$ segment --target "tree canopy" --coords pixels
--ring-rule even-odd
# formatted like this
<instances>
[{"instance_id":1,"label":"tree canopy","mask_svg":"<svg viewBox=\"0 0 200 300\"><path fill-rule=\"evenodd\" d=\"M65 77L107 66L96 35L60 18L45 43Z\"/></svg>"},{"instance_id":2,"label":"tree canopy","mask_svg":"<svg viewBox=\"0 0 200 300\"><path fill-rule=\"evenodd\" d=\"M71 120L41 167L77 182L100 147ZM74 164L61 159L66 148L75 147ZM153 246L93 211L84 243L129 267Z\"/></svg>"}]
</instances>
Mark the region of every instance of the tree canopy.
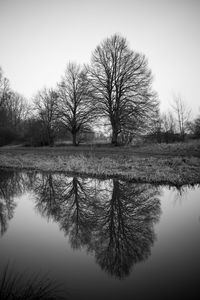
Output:
<instances>
[{"instance_id":1,"label":"tree canopy","mask_svg":"<svg viewBox=\"0 0 200 300\"><path fill-rule=\"evenodd\" d=\"M147 59L143 54L130 50L126 39L116 34L106 39L95 49L92 55L91 65L88 69L88 79L91 85L95 102L95 105L100 116L107 117L112 127L112 143L117 146L119 134L125 131L138 131L145 127L154 116L158 109L158 103L156 94L152 89L152 75L151 71L148 67Z\"/></svg>"},{"instance_id":2,"label":"tree canopy","mask_svg":"<svg viewBox=\"0 0 200 300\"><path fill-rule=\"evenodd\" d=\"M86 78L86 72L78 64L74 63L69 63L66 68L65 73L61 81L58 85L58 91L59 99L58 103L59 109L59 118L66 128L71 134L73 139L73 145L77 145L78 141L76 136L90 129L90 124L94 117L93 112L94 112L94 108L91 101L90 96L89 86L88 82Z\"/></svg>"}]
</instances>

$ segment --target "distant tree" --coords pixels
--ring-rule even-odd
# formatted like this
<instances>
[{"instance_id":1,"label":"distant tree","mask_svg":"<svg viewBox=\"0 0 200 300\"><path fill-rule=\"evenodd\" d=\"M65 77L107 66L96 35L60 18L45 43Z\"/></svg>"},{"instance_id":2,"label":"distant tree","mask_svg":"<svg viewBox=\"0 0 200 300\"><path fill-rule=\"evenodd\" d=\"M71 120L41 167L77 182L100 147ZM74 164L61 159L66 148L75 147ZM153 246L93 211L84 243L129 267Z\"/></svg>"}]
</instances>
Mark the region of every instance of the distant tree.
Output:
<instances>
[{"instance_id":1,"label":"distant tree","mask_svg":"<svg viewBox=\"0 0 200 300\"><path fill-rule=\"evenodd\" d=\"M4 77L2 68L0 66L0 111L1 109L5 103L8 97L10 90L9 82L7 78L5 77Z\"/></svg>"},{"instance_id":2,"label":"distant tree","mask_svg":"<svg viewBox=\"0 0 200 300\"><path fill-rule=\"evenodd\" d=\"M73 145L76 146L78 145L78 135L90 128L90 124L94 117L94 107L91 103L90 98L89 87L85 71L81 69L81 67L75 63L68 63L66 70L61 82L59 84L59 116L61 121L69 132L71 133L73 141Z\"/></svg>"},{"instance_id":3,"label":"distant tree","mask_svg":"<svg viewBox=\"0 0 200 300\"><path fill-rule=\"evenodd\" d=\"M191 135L195 138L200 138L200 116L198 116L198 117L194 119L194 121L188 123L188 126L190 134L193 134Z\"/></svg>"},{"instance_id":4,"label":"distant tree","mask_svg":"<svg viewBox=\"0 0 200 300\"><path fill-rule=\"evenodd\" d=\"M188 109L186 105L183 101L180 95L175 95L174 98L174 102L172 106L173 109L175 113L177 123L180 136L183 141L185 138L186 131L187 125L189 121L190 113L191 113L190 109Z\"/></svg>"},{"instance_id":5,"label":"distant tree","mask_svg":"<svg viewBox=\"0 0 200 300\"><path fill-rule=\"evenodd\" d=\"M43 129L41 134L45 135L45 144L49 145L53 145L54 143L55 136L57 123L58 120L57 107L58 96L56 92L52 89L48 89L44 88L43 90L39 91L34 100L34 107L37 112L38 118L41 123Z\"/></svg>"},{"instance_id":6,"label":"distant tree","mask_svg":"<svg viewBox=\"0 0 200 300\"><path fill-rule=\"evenodd\" d=\"M171 112L166 112L168 113L165 113L161 116L162 120L162 127L164 132L170 132L175 133L176 129L175 119L174 118Z\"/></svg>"},{"instance_id":7,"label":"distant tree","mask_svg":"<svg viewBox=\"0 0 200 300\"><path fill-rule=\"evenodd\" d=\"M194 134L195 138L200 138L200 116L198 117L194 120Z\"/></svg>"},{"instance_id":8,"label":"distant tree","mask_svg":"<svg viewBox=\"0 0 200 300\"><path fill-rule=\"evenodd\" d=\"M10 96L10 88L8 79L4 77L3 71L0 67L0 130L2 130L2 127L5 128L5 124L7 123L8 117L6 108L8 100L9 100Z\"/></svg>"},{"instance_id":9,"label":"distant tree","mask_svg":"<svg viewBox=\"0 0 200 300\"><path fill-rule=\"evenodd\" d=\"M92 129L91 127L87 127L89 128L84 128L86 129L82 131L79 137L79 141L82 142L89 143L87 142L92 142L95 138L95 133Z\"/></svg>"},{"instance_id":10,"label":"distant tree","mask_svg":"<svg viewBox=\"0 0 200 300\"><path fill-rule=\"evenodd\" d=\"M23 96L18 93L11 91L10 96L6 104L7 124L6 126L11 129L14 134L15 140L23 140L24 136L25 128L24 129L25 123L30 113L31 109L26 100Z\"/></svg>"},{"instance_id":11,"label":"distant tree","mask_svg":"<svg viewBox=\"0 0 200 300\"><path fill-rule=\"evenodd\" d=\"M24 142L26 146L35 146L33 147L39 146L43 146L48 145L48 140L46 132L44 126L43 121L38 118L32 116L26 120L24 126L25 127L24 134Z\"/></svg>"},{"instance_id":12,"label":"distant tree","mask_svg":"<svg viewBox=\"0 0 200 300\"><path fill-rule=\"evenodd\" d=\"M162 141L167 143L172 142L176 140L177 140L176 127L176 121L173 115L170 111L166 112L167 113L162 114L161 119L162 137Z\"/></svg>"},{"instance_id":13,"label":"distant tree","mask_svg":"<svg viewBox=\"0 0 200 300\"><path fill-rule=\"evenodd\" d=\"M12 92L10 96L10 100L7 106L13 126L18 127L21 122L27 118L30 112L30 107L27 103L26 99L21 95L19 93L13 92Z\"/></svg>"},{"instance_id":14,"label":"distant tree","mask_svg":"<svg viewBox=\"0 0 200 300\"><path fill-rule=\"evenodd\" d=\"M21 95L15 92L10 88L8 79L3 76L2 68L0 71L0 145L4 145L12 142L17 141L22 138L23 134L23 125L28 113L29 109L25 98Z\"/></svg>"},{"instance_id":15,"label":"distant tree","mask_svg":"<svg viewBox=\"0 0 200 300\"><path fill-rule=\"evenodd\" d=\"M141 131L144 127L148 127L150 122L154 117L154 115L158 108L158 103L155 92L152 89L152 75L148 65L146 57L144 55L129 49L126 39L116 34L106 39L95 49L92 55L91 65L88 69L88 76L95 98L94 102L99 115L108 119L112 128L112 144L117 146L119 134L123 131L126 132Z\"/></svg>"}]
</instances>

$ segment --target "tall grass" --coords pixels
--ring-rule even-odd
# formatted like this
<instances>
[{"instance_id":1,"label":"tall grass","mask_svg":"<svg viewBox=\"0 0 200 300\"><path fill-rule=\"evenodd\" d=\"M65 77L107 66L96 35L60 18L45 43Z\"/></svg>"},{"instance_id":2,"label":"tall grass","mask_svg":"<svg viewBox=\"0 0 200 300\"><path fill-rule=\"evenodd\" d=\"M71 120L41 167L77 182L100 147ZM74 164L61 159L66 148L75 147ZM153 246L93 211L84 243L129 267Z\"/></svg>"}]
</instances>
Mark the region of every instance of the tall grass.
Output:
<instances>
[{"instance_id":1,"label":"tall grass","mask_svg":"<svg viewBox=\"0 0 200 300\"><path fill-rule=\"evenodd\" d=\"M99 155L99 153L90 151L83 153L75 153L75 154L60 152L50 153L45 150L43 152L31 151L26 151L22 151L5 153L0 151L0 166L13 168L32 169L51 172L58 171L90 176L117 177L122 179L133 180L138 182L159 183L166 183L176 185L191 184L200 183L200 157L188 155L187 156L175 155L175 151L172 155L157 156L149 155L140 156L133 153L128 155L122 152L104 155Z\"/></svg>"},{"instance_id":2,"label":"tall grass","mask_svg":"<svg viewBox=\"0 0 200 300\"><path fill-rule=\"evenodd\" d=\"M23 275L14 273L11 267L7 264L0 275L0 299L3 300L48 300L55 300L68 299L65 298L59 285L52 281L48 278L44 276L42 277L38 275L34 275L27 279Z\"/></svg>"}]
</instances>

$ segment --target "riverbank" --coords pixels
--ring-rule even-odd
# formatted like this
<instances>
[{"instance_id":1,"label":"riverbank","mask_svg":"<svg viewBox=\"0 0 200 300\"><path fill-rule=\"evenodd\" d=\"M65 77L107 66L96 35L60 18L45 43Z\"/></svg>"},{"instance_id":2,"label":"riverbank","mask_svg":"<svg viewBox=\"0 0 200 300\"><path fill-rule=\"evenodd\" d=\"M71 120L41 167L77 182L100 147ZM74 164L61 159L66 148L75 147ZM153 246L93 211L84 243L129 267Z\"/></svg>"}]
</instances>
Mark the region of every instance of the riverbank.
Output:
<instances>
[{"instance_id":1,"label":"riverbank","mask_svg":"<svg viewBox=\"0 0 200 300\"><path fill-rule=\"evenodd\" d=\"M74 149L54 148L22 148L11 148L1 148L0 153L0 167L7 168L25 169L56 172L63 172L102 178L115 177L125 180L129 180L137 182L164 184L174 185L178 186L186 184L195 184L200 183L200 160L199 156L183 155L178 156L172 153L172 155L160 153L155 153L149 154L135 151L119 149L102 149L102 151L89 148L81 149Z\"/></svg>"}]
</instances>

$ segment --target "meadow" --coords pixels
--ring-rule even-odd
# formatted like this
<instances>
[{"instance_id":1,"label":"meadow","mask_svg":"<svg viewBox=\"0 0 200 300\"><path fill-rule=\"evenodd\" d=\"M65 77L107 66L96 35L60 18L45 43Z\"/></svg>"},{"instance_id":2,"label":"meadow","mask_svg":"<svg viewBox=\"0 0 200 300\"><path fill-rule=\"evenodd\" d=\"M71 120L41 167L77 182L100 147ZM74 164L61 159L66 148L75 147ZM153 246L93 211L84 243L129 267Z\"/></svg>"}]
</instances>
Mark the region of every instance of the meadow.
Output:
<instances>
[{"instance_id":1,"label":"meadow","mask_svg":"<svg viewBox=\"0 0 200 300\"><path fill-rule=\"evenodd\" d=\"M108 178L109 177L116 177L125 180L162 184L178 185L200 183L200 141L193 141L185 143L163 144L153 144L140 146L114 147L107 145L84 145L77 147L70 146L52 147L0 147L0 166L6 168L31 169L52 172L63 172L94 177Z\"/></svg>"}]
</instances>

